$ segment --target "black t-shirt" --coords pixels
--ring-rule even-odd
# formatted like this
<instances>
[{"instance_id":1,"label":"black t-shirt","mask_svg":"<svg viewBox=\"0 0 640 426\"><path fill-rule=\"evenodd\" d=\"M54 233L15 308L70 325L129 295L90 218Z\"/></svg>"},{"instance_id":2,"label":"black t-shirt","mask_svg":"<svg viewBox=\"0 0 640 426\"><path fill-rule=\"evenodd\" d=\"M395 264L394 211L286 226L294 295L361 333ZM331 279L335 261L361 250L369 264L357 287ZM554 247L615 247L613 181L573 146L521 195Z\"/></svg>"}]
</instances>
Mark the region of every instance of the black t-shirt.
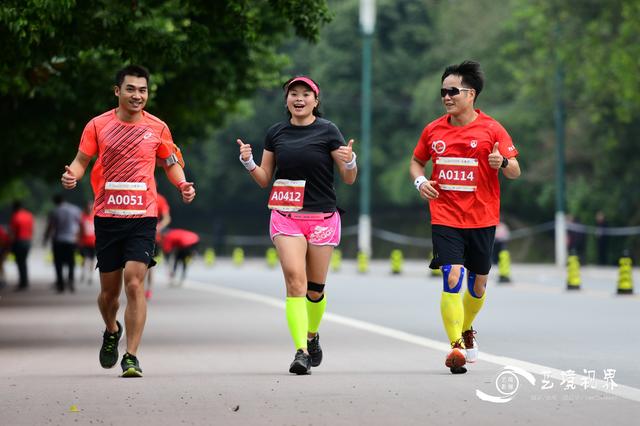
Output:
<instances>
[{"instance_id":1,"label":"black t-shirt","mask_svg":"<svg viewBox=\"0 0 640 426\"><path fill-rule=\"evenodd\" d=\"M336 197L334 185L334 164L331 152L346 144L342 135L336 125L325 119L318 117L312 124L305 126L294 126L288 120L274 125L269 129L265 138L264 149L274 153L276 170L275 179L306 180L303 209L308 211L325 212L336 212Z\"/></svg>"}]
</instances>

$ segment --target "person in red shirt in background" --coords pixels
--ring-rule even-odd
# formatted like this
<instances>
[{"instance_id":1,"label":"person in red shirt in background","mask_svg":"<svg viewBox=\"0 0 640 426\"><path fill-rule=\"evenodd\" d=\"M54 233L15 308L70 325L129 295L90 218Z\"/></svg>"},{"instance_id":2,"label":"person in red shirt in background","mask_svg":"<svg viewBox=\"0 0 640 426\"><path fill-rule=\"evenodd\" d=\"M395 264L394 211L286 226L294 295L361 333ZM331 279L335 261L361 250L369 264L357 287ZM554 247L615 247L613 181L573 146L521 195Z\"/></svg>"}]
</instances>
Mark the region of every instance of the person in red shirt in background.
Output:
<instances>
[{"instance_id":1,"label":"person in red shirt in background","mask_svg":"<svg viewBox=\"0 0 640 426\"><path fill-rule=\"evenodd\" d=\"M19 282L16 291L22 291L27 290L29 285L27 259L30 250L33 233L34 221L32 213L22 207L22 201L15 201L13 205L13 212L10 221L10 236L12 244L12 250L15 256L19 274Z\"/></svg>"},{"instance_id":2,"label":"person in red shirt in background","mask_svg":"<svg viewBox=\"0 0 640 426\"><path fill-rule=\"evenodd\" d=\"M4 268L4 263L8 254L10 250L11 242L9 235L4 225L0 225L0 290L6 286L6 280Z\"/></svg>"},{"instance_id":3,"label":"person in red shirt in background","mask_svg":"<svg viewBox=\"0 0 640 426\"><path fill-rule=\"evenodd\" d=\"M156 230L156 243L153 255L156 259L160 253L159 246L161 243L161 232L171 223L170 208L168 202L165 197L158 193L157 196L157 204L158 222ZM152 296L153 274L153 270L149 269L147 276L147 287L145 293L145 299L150 300Z\"/></svg>"},{"instance_id":4,"label":"person in red shirt in background","mask_svg":"<svg viewBox=\"0 0 640 426\"><path fill-rule=\"evenodd\" d=\"M178 265L178 263L182 263L182 273L179 283L182 284L186 276L187 265L190 257L192 257L199 243L200 239L196 233L182 229L171 229L162 234L162 250L168 258L171 254L175 255L174 265L170 275L172 284L174 281Z\"/></svg>"},{"instance_id":5,"label":"person in red shirt in background","mask_svg":"<svg viewBox=\"0 0 640 426\"><path fill-rule=\"evenodd\" d=\"M428 201L431 215L434 258L430 267L434 269L441 268L444 280L441 301L441 313L445 329L452 348L444 363L453 374L466 373L465 362L475 362L477 358L477 344L472 322L483 305L496 227L499 223L500 197L499 170L509 179L516 179L521 173L517 158L518 152L506 130L495 120L473 106L483 87L484 78L478 62L466 61L460 64L448 66L441 77L441 98L447 113L426 126L414 150L410 165L410 172L420 196ZM468 271L467 291L460 297L465 267ZM433 166L430 180L424 176L426 163L431 160ZM461 353L463 340L466 354Z\"/></svg>"},{"instance_id":6,"label":"person in red shirt in background","mask_svg":"<svg viewBox=\"0 0 640 426\"><path fill-rule=\"evenodd\" d=\"M88 202L83 209L81 216L80 228L78 242L78 248L83 260L81 276L81 281L87 281L88 284L92 284L93 272L95 268L95 232L93 206L93 202Z\"/></svg>"}]
</instances>

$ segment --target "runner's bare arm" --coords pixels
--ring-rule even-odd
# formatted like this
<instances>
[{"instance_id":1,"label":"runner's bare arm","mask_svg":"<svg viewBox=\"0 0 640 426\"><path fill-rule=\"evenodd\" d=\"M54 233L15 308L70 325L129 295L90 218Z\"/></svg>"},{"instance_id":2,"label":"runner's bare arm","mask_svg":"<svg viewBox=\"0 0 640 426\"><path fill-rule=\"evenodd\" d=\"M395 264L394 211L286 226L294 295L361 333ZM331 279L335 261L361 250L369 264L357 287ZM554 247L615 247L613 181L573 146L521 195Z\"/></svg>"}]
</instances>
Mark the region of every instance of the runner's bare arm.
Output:
<instances>
[{"instance_id":1,"label":"runner's bare arm","mask_svg":"<svg viewBox=\"0 0 640 426\"><path fill-rule=\"evenodd\" d=\"M515 179L519 177L521 173L521 172L518 160L514 157L508 159L508 166L502 169L504 176L510 179Z\"/></svg>"},{"instance_id":2,"label":"runner's bare arm","mask_svg":"<svg viewBox=\"0 0 640 426\"><path fill-rule=\"evenodd\" d=\"M247 169L254 180L261 188L266 188L272 180L275 161L273 152L265 150L263 150L261 165L257 166L253 160L252 152L250 144L245 144L241 139L237 139L237 144L239 145L240 159L242 163Z\"/></svg>"},{"instance_id":3,"label":"runner's bare arm","mask_svg":"<svg viewBox=\"0 0 640 426\"><path fill-rule=\"evenodd\" d=\"M410 174L416 188L419 192L421 197L425 199L433 199L437 198L439 194L435 187L437 183L436 181L429 180L425 178L425 163L422 162L413 155L410 164Z\"/></svg>"},{"instance_id":4,"label":"runner's bare arm","mask_svg":"<svg viewBox=\"0 0 640 426\"><path fill-rule=\"evenodd\" d=\"M167 177L172 184L178 188L181 193L184 202L188 203L192 202L196 194L193 182L187 182L184 171L178 163L174 163L170 165L162 165Z\"/></svg>"},{"instance_id":5,"label":"runner's bare arm","mask_svg":"<svg viewBox=\"0 0 640 426\"><path fill-rule=\"evenodd\" d=\"M356 156L352 147L354 141L352 138L345 147L343 146L331 152L332 157L339 170L342 179L346 184L350 185L354 183L356 179L357 173Z\"/></svg>"},{"instance_id":6,"label":"runner's bare arm","mask_svg":"<svg viewBox=\"0 0 640 426\"><path fill-rule=\"evenodd\" d=\"M76 186L78 181L83 177L91 159L91 157L78 150L76 157L70 165L65 166L65 171L62 175L61 180L62 186L66 189L72 189Z\"/></svg>"}]
</instances>

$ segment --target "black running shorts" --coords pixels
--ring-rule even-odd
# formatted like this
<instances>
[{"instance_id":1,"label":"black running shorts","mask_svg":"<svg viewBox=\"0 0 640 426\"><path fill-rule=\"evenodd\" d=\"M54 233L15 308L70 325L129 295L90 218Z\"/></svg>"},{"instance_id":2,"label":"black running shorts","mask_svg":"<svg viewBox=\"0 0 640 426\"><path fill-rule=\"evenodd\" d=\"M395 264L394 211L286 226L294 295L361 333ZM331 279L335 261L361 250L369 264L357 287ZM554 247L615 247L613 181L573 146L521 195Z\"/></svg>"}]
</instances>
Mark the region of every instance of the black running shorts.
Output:
<instances>
[{"instance_id":1,"label":"black running shorts","mask_svg":"<svg viewBox=\"0 0 640 426\"><path fill-rule=\"evenodd\" d=\"M437 269L444 265L455 264L461 264L470 271L480 275L485 275L489 273L491 266L491 257L495 234L495 226L483 228L456 228L440 225L432 225L432 236L434 257L429 267L432 269Z\"/></svg>"},{"instance_id":2,"label":"black running shorts","mask_svg":"<svg viewBox=\"0 0 640 426\"><path fill-rule=\"evenodd\" d=\"M156 264L153 258L157 221L156 217L132 218L108 218L96 216L94 220L95 228L97 266L101 273L111 272L123 268L127 261L139 261L151 267Z\"/></svg>"}]
</instances>

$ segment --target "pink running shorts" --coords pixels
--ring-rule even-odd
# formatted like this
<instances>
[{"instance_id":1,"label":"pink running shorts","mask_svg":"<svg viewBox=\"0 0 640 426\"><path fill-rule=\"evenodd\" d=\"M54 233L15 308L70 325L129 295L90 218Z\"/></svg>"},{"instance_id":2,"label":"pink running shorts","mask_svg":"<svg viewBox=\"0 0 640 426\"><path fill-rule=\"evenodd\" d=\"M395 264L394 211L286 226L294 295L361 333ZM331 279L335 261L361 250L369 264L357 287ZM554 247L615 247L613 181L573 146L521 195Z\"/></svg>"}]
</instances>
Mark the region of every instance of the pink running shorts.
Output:
<instances>
[{"instance_id":1,"label":"pink running shorts","mask_svg":"<svg viewBox=\"0 0 640 426\"><path fill-rule=\"evenodd\" d=\"M304 236L309 243L313 245L325 245L336 246L340 243L341 235L341 222L339 212L329 213L283 213L272 209L270 221L270 236L273 242L274 237L278 235L297 236Z\"/></svg>"}]
</instances>

